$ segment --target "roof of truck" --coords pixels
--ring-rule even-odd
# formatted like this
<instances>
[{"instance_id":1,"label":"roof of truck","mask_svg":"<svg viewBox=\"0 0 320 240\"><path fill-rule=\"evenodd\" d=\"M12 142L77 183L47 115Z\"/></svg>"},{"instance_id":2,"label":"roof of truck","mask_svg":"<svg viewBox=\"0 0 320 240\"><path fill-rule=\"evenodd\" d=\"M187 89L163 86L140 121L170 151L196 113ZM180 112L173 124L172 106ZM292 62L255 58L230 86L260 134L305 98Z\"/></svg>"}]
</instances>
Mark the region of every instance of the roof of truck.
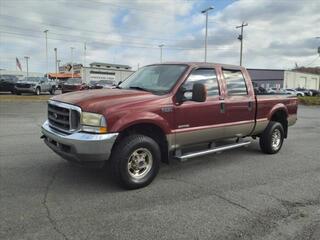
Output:
<instances>
[{"instance_id":1,"label":"roof of truck","mask_svg":"<svg viewBox=\"0 0 320 240\"><path fill-rule=\"evenodd\" d=\"M151 64L150 65L166 64L170 64L185 65L197 67L204 67L221 66L226 68L237 69L243 68L241 66L228 64L219 63L201 62L182 62L174 61L172 62L167 62Z\"/></svg>"}]
</instances>

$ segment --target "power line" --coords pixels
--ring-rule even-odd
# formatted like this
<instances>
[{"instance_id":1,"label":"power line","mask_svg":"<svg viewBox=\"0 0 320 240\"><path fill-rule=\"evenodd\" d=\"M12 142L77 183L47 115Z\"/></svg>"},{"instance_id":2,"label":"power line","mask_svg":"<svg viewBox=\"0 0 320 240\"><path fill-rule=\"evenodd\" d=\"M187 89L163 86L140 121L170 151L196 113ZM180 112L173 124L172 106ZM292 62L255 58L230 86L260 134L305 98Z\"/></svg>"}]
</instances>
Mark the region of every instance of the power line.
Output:
<instances>
[{"instance_id":1,"label":"power line","mask_svg":"<svg viewBox=\"0 0 320 240\"><path fill-rule=\"evenodd\" d=\"M94 40L90 42L93 43L97 43L106 45L110 46L111 45L115 45L126 46L136 48L156 49L158 48L157 46L149 44L143 44L139 45L122 42L117 41L113 40L107 40L110 42L103 42L99 40ZM5 31L0 29L0 32L5 34L12 35L27 37L38 38L42 38L41 36L37 36L23 33L11 32ZM201 47L180 47L167 45L166 47L167 49L176 50L192 50L201 49ZM83 45L83 41L71 39L67 39L59 38L48 37L48 39L61 41L68 42L75 42L82 43ZM227 50L230 48L225 48L212 47L207 49L218 50ZM51 33L52 36L55 33Z\"/></svg>"}]
</instances>

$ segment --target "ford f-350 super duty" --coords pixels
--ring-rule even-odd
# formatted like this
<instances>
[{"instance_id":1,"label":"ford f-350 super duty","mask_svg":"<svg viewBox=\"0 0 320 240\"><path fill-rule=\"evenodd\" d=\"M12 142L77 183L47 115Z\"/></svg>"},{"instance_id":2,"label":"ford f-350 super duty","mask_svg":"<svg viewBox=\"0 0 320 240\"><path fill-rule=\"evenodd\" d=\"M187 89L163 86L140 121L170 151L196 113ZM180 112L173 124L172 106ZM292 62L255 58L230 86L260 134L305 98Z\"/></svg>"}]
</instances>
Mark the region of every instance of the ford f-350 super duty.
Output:
<instances>
[{"instance_id":1,"label":"ford f-350 super duty","mask_svg":"<svg viewBox=\"0 0 320 240\"><path fill-rule=\"evenodd\" d=\"M64 94L55 96L48 101L48 119L42 126L42 137L47 145L55 152L65 159L84 165L91 165L106 166L122 186L129 189L144 187L150 183L158 173L160 162L168 162L172 159L178 159L182 161L195 157L248 145L250 142L247 137L259 138L261 151L268 154L277 153L281 148L284 140L288 135L288 127L294 124L297 119L297 98L285 95L274 95L256 96L249 74L245 68L231 65L208 63L166 63L150 65L143 67L113 89L89 90Z\"/></svg>"}]
</instances>

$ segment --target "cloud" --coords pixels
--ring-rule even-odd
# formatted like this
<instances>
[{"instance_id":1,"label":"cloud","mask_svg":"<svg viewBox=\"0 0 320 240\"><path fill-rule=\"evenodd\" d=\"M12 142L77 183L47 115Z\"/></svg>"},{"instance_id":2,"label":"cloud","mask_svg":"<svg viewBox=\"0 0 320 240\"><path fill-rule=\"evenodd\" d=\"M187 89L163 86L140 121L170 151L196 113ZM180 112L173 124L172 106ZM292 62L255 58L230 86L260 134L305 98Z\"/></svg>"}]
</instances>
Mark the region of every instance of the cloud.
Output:
<instances>
[{"instance_id":1,"label":"cloud","mask_svg":"<svg viewBox=\"0 0 320 240\"><path fill-rule=\"evenodd\" d=\"M0 14L0 68L14 68L15 56L22 58L26 55L30 56L30 70L35 71L45 72L45 44L43 30L49 29L49 59L50 71L54 71L54 47L58 47L58 58L65 63L71 61L70 46L75 47L74 54L75 61L82 62L84 42L87 42L87 63L92 61L113 62L135 66L159 62L159 44L164 44L163 57L165 61L202 61L204 54L204 44L205 16L199 12L208 5L212 5L212 1L193 1L175 0L147 1L143 0L127 1L80 0L71 2L67 0L53 1L20 1L16 5L16 1L2 0ZM293 67L295 62L302 64L308 62L316 56L316 50L320 43L320 39L315 39L320 33L317 27L320 21L320 3L316 0L299 1L295 0L258 0L241 0L236 2L231 1L219 8L218 3L214 10L209 13L208 46L208 60L214 62L223 62L233 64L239 64L239 49L240 43L238 39L239 29L234 28L244 20L249 24L244 31L244 65L249 67L276 68L286 68Z\"/></svg>"}]
</instances>

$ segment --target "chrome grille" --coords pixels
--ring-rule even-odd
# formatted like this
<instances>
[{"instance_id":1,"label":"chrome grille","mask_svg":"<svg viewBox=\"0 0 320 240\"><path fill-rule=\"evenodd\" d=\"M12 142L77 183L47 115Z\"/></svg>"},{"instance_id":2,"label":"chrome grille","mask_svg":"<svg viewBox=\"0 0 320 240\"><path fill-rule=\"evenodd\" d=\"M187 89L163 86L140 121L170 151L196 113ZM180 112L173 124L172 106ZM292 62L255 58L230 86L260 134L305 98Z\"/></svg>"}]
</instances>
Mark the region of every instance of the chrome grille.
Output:
<instances>
[{"instance_id":1,"label":"chrome grille","mask_svg":"<svg viewBox=\"0 0 320 240\"><path fill-rule=\"evenodd\" d=\"M48 119L50 127L51 127L59 131L61 131L65 133L69 133L73 132L79 128L81 110L79 107L72 105L58 102L54 101L49 101L48 106Z\"/></svg>"}]
</instances>

